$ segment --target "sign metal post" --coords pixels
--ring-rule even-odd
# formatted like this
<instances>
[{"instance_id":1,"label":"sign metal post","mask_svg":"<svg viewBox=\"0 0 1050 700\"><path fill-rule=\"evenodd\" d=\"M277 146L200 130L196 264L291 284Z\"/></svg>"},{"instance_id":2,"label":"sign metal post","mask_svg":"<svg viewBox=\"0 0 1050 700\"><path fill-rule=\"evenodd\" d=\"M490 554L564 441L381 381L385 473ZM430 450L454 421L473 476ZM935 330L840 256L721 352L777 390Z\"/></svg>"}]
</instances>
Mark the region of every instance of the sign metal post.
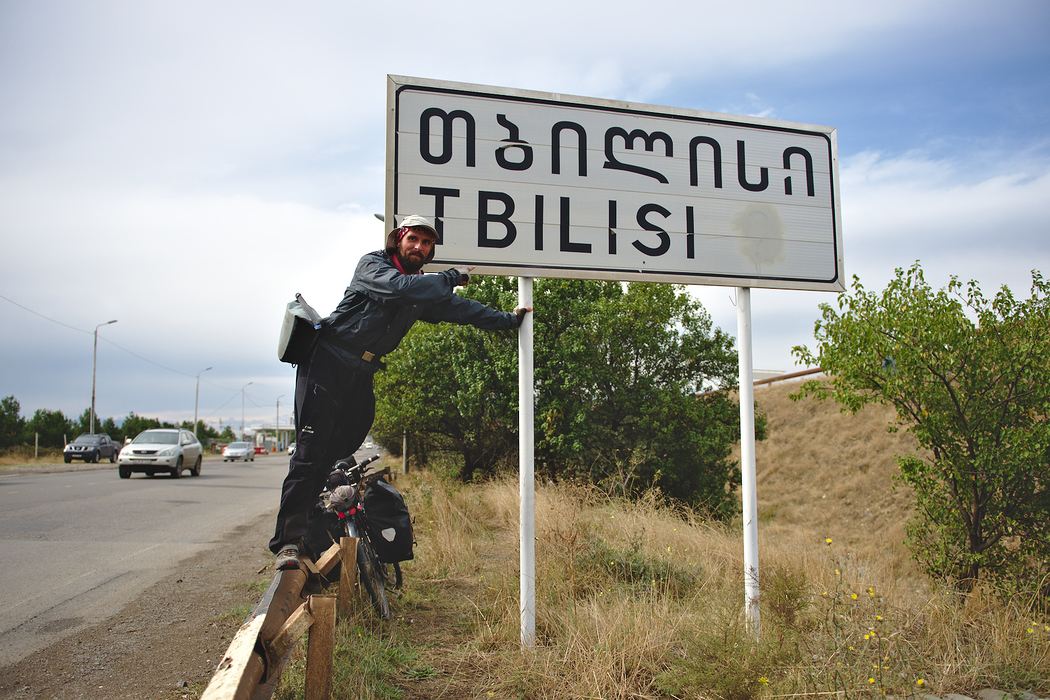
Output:
<instances>
[{"instance_id":1,"label":"sign metal post","mask_svg":"<svg viewBox=\"0 0 1050 700\"><path fill-rule=\"evenodd\" d=\"M755 437L755 424L750 288L737 288L740 426L741 452L740 465L744 546L745 592L745 612L750 632L757 638L760 631L759 606L759 579Z\"/></svg>"},{"instance_id":2,"label":"sign metal post","mask_svg":"<svg viewBox=\"0 0 1050 700\"><path fill-rule=\"evenodd\" d=\"M535 642L536 589L535 582L534 427L533 314L526 314L518 332L519 354L519 448L520 534L520 589L521 643L523 647L531 648ZM533 278L518 277L519 306L533 308Z\"/></svg>"}]
</instances>

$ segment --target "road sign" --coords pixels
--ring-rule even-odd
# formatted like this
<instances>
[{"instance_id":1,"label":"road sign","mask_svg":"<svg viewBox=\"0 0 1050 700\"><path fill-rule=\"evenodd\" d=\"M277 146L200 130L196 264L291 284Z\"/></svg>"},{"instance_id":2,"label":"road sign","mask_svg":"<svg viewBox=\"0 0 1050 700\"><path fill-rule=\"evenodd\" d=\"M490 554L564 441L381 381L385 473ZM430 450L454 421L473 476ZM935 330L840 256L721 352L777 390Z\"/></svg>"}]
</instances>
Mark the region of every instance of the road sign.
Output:
<instances>
[{"instance_id":1,"label":"road sign","mask_svg":"<svg viewBox=\"0 0 1050 700\"><path fill-rule=\"evenodd\" d=\"M640 104L388 75L387 182L386 221L413 213L435 218L441 238L433 265L476 264L478 273L517 276L624 280L831 291L844 290L835 128Z\"/></svg>"}]
</instances>

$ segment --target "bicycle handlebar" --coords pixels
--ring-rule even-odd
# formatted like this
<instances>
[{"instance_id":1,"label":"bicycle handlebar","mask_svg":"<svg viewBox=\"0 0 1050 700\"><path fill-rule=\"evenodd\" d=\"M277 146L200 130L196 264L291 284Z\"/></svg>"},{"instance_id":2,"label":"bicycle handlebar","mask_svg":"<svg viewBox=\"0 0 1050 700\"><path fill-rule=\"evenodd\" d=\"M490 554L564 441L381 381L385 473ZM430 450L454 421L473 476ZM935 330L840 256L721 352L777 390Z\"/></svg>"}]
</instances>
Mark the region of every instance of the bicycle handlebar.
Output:
<instances>
[{"instance_id":1,"label":"bicycle handlebar","mask_svg":"<svg viewBox=\"0 0 1050 700\"><path fill-rule=\"evenodd\" d=\"M333 471L336 470L355 476L358 480L363 476L364 468L369 464L379 459L381 455L377 454L358 462L352 455L350 457L337 461L333 467Z\"/></svg>"},{"instance_id":2,"label":"bicycle handlebar","mask_svg":"<svg viewBox=\"0 0 1050 700\"><path fill-rule=\"evenodd\" d=\"M381 455L377 454L358 463L352 455L335 463L329 475L327 484L321 494L320 498L322 506L329 510L337 502L336 510L341 511L353 507L360 499L360 489L364 488L369 478L364 475L364 467L379 459Z\"/></svg>"}]
</instances>

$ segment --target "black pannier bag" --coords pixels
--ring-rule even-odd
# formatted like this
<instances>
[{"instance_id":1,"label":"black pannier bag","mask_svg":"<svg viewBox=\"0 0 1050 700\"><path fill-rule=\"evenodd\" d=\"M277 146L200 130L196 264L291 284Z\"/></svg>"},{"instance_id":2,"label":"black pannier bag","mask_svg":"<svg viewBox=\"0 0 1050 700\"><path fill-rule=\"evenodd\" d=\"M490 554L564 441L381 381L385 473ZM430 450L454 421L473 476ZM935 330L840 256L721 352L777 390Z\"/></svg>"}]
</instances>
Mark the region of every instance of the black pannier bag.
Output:
<instances>
[{"instance_id":1,"label":"black pannier bag","mask_svg":"<svg viewBox=\"0 0 1050 700\"><path fill-rule=\"evenodd\" d=\"M369 528L369 538L379 560L385 563L394 563L413 559L413 535L411 517L404 500L400 493L380 476L376 476L362 494Z\"/></svg>"}]
</instances>

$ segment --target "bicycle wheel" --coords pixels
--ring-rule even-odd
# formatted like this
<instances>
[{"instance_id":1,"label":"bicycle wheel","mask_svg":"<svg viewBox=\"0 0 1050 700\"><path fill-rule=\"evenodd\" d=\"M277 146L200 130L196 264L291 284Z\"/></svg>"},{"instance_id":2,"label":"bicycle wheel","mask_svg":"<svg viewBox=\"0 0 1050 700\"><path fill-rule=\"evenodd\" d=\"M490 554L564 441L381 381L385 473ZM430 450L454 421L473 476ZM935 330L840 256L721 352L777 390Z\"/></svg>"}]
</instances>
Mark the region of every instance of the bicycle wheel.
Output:
<instances>
[{"instance_id":1,"label":"bicycle wheel","mask_svg":"<svg viewBox=\"0 0 1050 700\"><path fill-rule=\"evenodd\" d=\"M381 619L388 620L390 616L390 610L385 590L385 569L383 564L379 562L366 536L356 534L356 528L349 524L347 528L349 536L358 537L357 560L360 581L370 598L374 609Z\"/></svg>"}]
</instances>

